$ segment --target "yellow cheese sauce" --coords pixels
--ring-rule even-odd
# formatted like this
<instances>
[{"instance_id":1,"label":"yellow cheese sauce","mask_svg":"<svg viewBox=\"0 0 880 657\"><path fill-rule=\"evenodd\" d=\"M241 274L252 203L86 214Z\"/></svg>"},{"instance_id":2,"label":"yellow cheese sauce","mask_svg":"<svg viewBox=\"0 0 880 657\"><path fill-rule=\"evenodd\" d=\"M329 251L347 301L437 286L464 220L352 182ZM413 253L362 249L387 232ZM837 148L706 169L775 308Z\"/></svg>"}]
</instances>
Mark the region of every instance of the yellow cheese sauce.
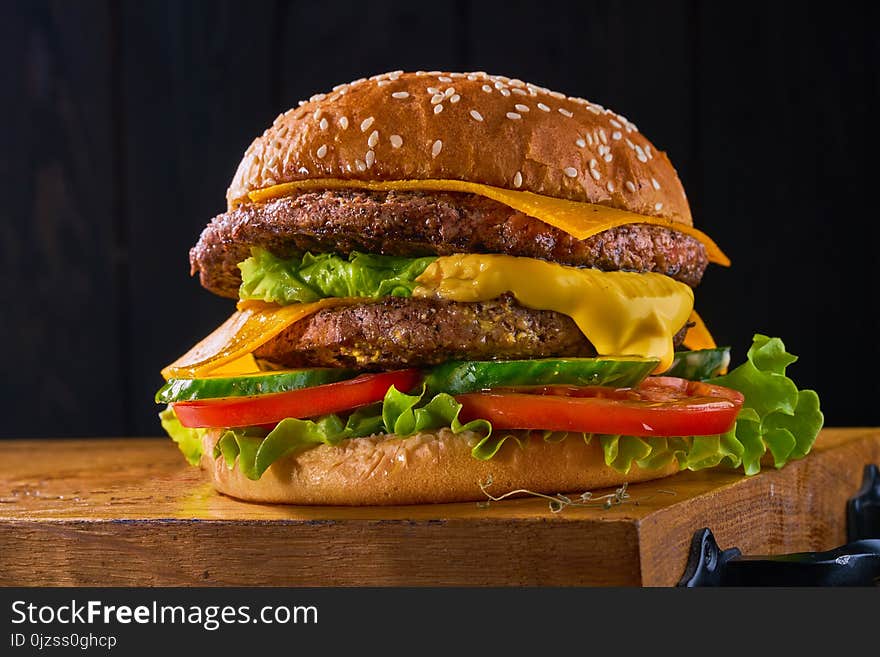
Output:
<instances>
[{"instance_id":1,"label":"yellow cheese sauce","mask_svg":"<svg viewBox=\"0 0 880 657\"><path fill-rule=\"evenodd\" d=\"M510 292L522 306L539 310L551 310L570 316L601 356L637 356L660 359L656 372L662 372L670 366L673 358L673 336L687 321L693 310L693 293L690 287L663 275L654 273L607 272L591 269L570 267L535 259L500 255L463 254L437 258L416 280L419 284L413 296L438 298L461 302L488 301Z\"/></svg>"}]
</instances>

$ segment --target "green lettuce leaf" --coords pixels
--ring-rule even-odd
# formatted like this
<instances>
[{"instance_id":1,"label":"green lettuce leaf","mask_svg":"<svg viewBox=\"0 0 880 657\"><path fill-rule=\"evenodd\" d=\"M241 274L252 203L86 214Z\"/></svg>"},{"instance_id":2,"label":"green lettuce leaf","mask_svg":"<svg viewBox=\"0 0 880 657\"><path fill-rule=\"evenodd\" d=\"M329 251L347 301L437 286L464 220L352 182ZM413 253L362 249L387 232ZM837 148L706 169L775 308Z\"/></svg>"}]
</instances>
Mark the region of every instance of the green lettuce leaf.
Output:
<instances>
[{"instance_id":1,"label":"green lettuce leaf","mask_svg":"<svg viewBox=\"0 0 880 657\"><path fill-rule=\"evenodd\" d=\"M205 429L194 429L183 427L176 416L172 406L168 405L159 415L161 425L175 443L191 465L198 465L203 452L202 437L205 433Z\"/></svg>"},{"instance_id":2,"label":"green lettuce leaf","mask_svg":"<svg viewBox=\"0 0 880 657\"><path fill-rule=\"evenodd\" d=\"M279 258L263 249L254 247L250 257L238 265L243 277L238 296L243 300L258 300L285 305L298 302L310 302L329 297L367 297L376 298L386 296L410 297L417 284L415 280L436 257L413 258L366 254L354 252L347 258L331 253L313 255L308 252L301 257L285 259Z\"/></svg>"},{"instance_id":3,"label":"green lettuce leaf","mask_svg":"<svg viewBox=\"0 0 880 657\"><path fill-rule=\"evenodd\" d=\"M424 389L420 395L406 395L392 386L388 391L382 403L358 409L344 421L337 415L327 415L315 420L306 420L290 418L281 421L269 432L256 429L230 429L224 432L214 449L214 458L223 458L230 469L237 463L244 475L253 480L259 479L274 462L284 457L321 444L334 446L346 439L392 432L401 438L425 431L448 427L454 432L471 431L489 434L492 426L485 420L475 420L463 425L458 418L462 406L449 395L442 393L425 400Z\"/></svg>"}]
</instances>

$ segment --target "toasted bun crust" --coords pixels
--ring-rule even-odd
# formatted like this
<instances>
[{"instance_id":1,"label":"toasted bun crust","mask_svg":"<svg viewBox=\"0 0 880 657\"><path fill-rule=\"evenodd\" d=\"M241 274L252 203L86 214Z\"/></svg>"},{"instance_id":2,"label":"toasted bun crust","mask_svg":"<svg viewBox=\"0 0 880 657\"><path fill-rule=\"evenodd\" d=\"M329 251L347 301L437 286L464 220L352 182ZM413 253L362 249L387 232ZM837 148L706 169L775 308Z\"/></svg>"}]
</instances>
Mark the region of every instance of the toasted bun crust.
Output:
<instances>
[{"instance_id":1,"label":"toasted bun crust","mask_svg":"<svg viewBox=\"0 0 880 657\"><path fill-rule=\"evenodd\" d=\"M327 94L319 94L280 116L247 150L227 192L229 210L246 201L248 192L277 184L312 178L336 178L354 180L455 179L614 207L644 215L663 217L692 226L691 214L682 185L666 154L654 147L628 119L601 106L514 79L482 73L394 72L337 86Z\"/></svg>"},{"instance_id":2,"label":"toasted bun crust","mask_svg":"<svg viewBox=\"0 0 880 657\"><path fill-rule=\"evenodd\" d=\"M211 474L215 488L222 493L248 501L312 505L392 505L486 500L478 484L492 478L491 493L498 495L520 488L547 494L581 492L672 475L679 470L675 462L659 470L640 470L635 464L626 476L605 465L601 447L596 440L589 445L580 439L549 443L537 437L521 448L513 441L507 441L496 456L487 462L476 459L469 453L480 437L472 432L454 434L446 428L432 433L423 433L403 439L385 435L345 440L338 447L320 446L277 461L256 481L247 479L237 466L230 470L223 459L210 457L220 432L208 432L204 438L205 455L202 464Z\"/></svg>"}]
</instances>

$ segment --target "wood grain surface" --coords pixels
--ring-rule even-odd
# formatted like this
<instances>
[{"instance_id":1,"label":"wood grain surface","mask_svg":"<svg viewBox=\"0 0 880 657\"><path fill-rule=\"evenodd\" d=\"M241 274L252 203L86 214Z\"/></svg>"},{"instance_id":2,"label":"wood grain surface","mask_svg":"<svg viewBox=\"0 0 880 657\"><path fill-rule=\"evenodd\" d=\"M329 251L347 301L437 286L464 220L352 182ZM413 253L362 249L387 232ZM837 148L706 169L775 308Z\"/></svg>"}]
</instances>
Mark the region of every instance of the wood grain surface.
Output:
<instances>
[{"instance_id":1,"label":"wood grain surface","mask_svg":"<svg viewBox=\"0 0 880 657\"><path fill-rule=\"evenodd\" d=\"M630 487L627 502L608 508L569 508L553 514L544 500L514 499L483 506L475 503L389 507L303 507L247 504L215 493L198 469L187 466L170 440L157 439L23 440L0 443L0 585L144 585L149 586L238 585L314 586L335 585L672 585L681 577L692 532L710 526L722 547L738 546L746 553L779 553L830 548L845 542L845 501L857 491L864 464L880 462L880 429L825 429L809 457L753 477L725 471L689 472Z\"/></svg>"}]
</instances>

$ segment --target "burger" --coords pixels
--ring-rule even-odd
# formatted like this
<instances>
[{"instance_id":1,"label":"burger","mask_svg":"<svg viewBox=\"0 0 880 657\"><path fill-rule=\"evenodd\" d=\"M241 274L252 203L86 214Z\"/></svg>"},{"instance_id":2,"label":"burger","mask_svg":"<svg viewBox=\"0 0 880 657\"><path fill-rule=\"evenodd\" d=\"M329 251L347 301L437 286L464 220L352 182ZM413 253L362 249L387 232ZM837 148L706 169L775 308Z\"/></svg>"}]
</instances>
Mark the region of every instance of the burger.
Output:
<instances>
[{"instance_id":1,"label":"burger","mask_svg":"<svg viewBox=\"0 0 880 657\"><path fill-rule=\"evenodd\" d=\"M708 236L694 227L683 187L670 161L628 119L602 106L515 79L486 73L394 72L335 86L283 114L249 146L228 189L226 212L213 218L190 253L191 270L209 292L236 300L236 310L221 326L161 372L167 381L157 394L162 424L190 462L207 469L218 491L244 500L296 504L371 505L481 500L491 491L529 491L544 494L584 491L668 476L684 468L730 467L752 475L769 462L777 467L807 454L823 422L816 392L798 389L784 371L793 360L779 339L757 334L743 364L728 373L729 348L718 348L694 308L694 292L708 264L729 265L727 257Z\"/></svg>"}]
</instances>

